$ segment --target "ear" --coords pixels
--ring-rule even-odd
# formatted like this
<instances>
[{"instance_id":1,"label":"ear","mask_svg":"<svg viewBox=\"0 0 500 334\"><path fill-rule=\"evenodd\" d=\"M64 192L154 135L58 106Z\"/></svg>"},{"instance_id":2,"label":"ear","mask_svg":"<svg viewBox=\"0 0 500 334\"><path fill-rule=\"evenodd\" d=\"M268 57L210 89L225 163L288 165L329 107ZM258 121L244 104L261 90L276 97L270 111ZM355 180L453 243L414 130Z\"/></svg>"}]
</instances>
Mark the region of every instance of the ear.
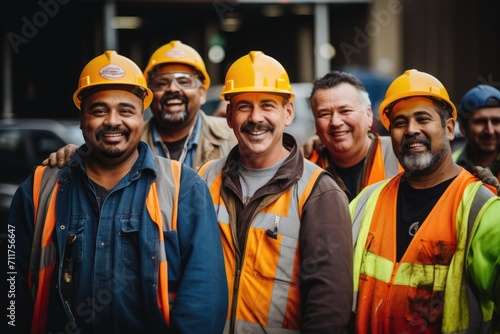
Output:
<instances>
[{"instance_id":1,"label":"ear","mask_svg":"<svg viewBox=\"0 0 500 334\"><path fill-rule=\"evenodd\" d=\"M453 118L448 118L446 121L447 137L451 142L454 138L455 134L454 130L455 128L455 121Z\"/></svg>"},{"instance_id":2,"label":"ear","mask_svg":"<svg viewBox=\"0 0 500 334\"><path fill-rule=\"evenodd\" d=\"M367 120L369 128L370 129L372 128L373 124L374 117L373 112L371 108L372 107L368 107L366 111L367 113L368 120Z\"/></svg>"},{"instance_id":3,"label":"ear","mask_svg":"<svg viewBox=\"0 0 500 334\"><path fill-rule=\"evenodd\" d=\"M285 107L285 126L289 126L293 121L295 113L295 110L293 102L288 102Z\"/></svg>"},{"instance_id":4,"label":"ear","mask_svg":"<svg viewBox=\"0 0 500 334\"><path fill-rule=\"evenodd\" d=\"M205 104L207 97L207 91L205 87L203 86L201 86L197 89L199 89L200 106L203 106L201 105Z\"/></svg>"},{"instance_id":5,"label":"ear","mask_svg":"<svg viewBox=\"0 0 500 334\"><path fill-rule=\"evenodd\" d=\"M229 102L226 107L226 114L225 114L227 125L228 123L229 128L233 129L233 111L232 107L231 102Z\"/></svg>"}]
</instances>

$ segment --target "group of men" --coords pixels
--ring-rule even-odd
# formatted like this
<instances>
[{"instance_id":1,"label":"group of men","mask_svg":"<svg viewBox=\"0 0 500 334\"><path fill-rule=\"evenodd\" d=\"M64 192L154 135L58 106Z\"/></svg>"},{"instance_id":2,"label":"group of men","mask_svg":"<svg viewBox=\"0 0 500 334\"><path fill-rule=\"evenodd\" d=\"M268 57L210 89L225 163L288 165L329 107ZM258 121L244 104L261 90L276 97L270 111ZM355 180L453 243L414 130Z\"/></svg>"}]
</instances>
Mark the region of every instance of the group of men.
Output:
<instances>
[{"instance_id":1,"label":"group of men","mask_svg":"<svg viewBox=\"0 0 500 334\"><path fill-rule=\"evenodd\" d=\"M500 151L500 93L490 86L467 93L457 111L444 86L433 75L410 69L392 82L377 113L391 137L382 137L369 131L374 120L369 97L361 81L348 73L334 71L315 81L310 100L321 145L305 158L295 139L283 131L294 118L293 93L286 70L276 59L254 50L235 61L227 72L220 98L228 102L225 118L206 116L201 109L210 80L202 58L193 48L174 40L154 52L143 74L131 60L110 50L90 61L82 72L74 98L86 144L79 148L68 146L51 155L46 163L60 168L40 167L19 187L12 204L7 227L15 240L16 308L26 321L14 323L21 332L102 332L243 333L342 333L349 329L357 333L474 333L498 326L500 291L500 200L494 188ZM464 136L478 144L463 149L472 167L483 166L489 185L455 163L451 148L457 116ZM153 119L143 122L144 109L151 107Z\"/></svg>"}]
</instances>

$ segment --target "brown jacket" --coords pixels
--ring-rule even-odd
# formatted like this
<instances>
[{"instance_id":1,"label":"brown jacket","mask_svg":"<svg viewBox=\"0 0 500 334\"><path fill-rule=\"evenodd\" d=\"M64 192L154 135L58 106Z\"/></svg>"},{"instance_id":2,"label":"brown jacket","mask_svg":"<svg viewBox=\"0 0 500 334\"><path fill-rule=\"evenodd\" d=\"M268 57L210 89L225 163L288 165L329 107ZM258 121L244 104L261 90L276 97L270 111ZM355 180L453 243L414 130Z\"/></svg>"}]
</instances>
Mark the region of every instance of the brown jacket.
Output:
<instances>
[{"instance_id":1,"label":"brown jacket","mask_svg":"<svg viewBox=\"0 0 500 334\"><path fill-rule=\"evenodd\" d=\"M301 324L301 333L341 333L348 323L351 311L353 295L352 263L353 257L351 222L347 198L329 173L323 172L319 177L303 207L299 233L300 269L298 280L300 286L302 319L297 319ZM237 231L233 231L234 237L238 239L235 257L247 256L245 251L248 232L257 213L266 209L271 201L294 185L302 176L304 168L304 158L293 137L285 133L283 143L291 153L270 181L257 191L249 203L245 207L241 201L242 197L238 171L239 152L237 146L229 153L222 171L222 183L220 191L231 220L236 220Z\"/></svg>"}]
</instances>

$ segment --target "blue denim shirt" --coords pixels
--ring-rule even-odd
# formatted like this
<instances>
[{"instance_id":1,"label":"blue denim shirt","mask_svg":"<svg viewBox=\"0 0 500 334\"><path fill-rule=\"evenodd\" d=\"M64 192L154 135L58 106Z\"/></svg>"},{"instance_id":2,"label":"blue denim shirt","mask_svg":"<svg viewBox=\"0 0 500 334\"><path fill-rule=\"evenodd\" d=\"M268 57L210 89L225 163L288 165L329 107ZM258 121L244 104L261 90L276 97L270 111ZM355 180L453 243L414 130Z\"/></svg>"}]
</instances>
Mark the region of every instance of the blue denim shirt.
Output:
<instances>
[{"instance_id":1,"label":"blue denim shirt","mask_svg":"<svg viewBox=\"0 0 500 334\"><path fill-rule=\"evenodd\" d=\"M200 136L202 123L200 114L198 114L197 118L192 131L189 136L188 141L184 144L184 148L185 152L183 152L179 160L181 162L189 166L193 166L195 156ZM155 147L157 154L161 156L166 158L170 158L168 150L161 137L156 126L155 122L152 127L152 135Z\"/></svg>"},{"instance_id":2,"label":"blue denim shirt","mask_svg":"<svg viewBox=\"0 0 500 334\"><path fill-rule=\"evenodd\" d=\"M59 171L60 185L57 197L56 214L56 244L58 256L54 273L47 319L47 331L60 331L69 326L72 316L83 332L106 333L152 332L199 333L221 333L223 328L227 311L227 288L222 249L216 216L208 188L202 179L190 167L182 166L178 206L177 229L164 232L168 268L169 290L176 293L175 306L170 309L170 327L166 324L157 303L159 233L145 206L145 199L156 176L156 168L153 154L146 144L141 142L139 146L139 157L130 172L112 189L99 210L95 191L85 172L81 147L67 166ZM19 187L14 198L9 217L9 224L15 227L18 251L16 255L19 309L29 311L31 299L26 283L33 232L32 176ZM71 284L65 283L62 275L72 261ZM70 306L63 306L62 299L67 299ZM23 319L31 319L30 313L23 314Z\"/></svg>"}]
</instances>

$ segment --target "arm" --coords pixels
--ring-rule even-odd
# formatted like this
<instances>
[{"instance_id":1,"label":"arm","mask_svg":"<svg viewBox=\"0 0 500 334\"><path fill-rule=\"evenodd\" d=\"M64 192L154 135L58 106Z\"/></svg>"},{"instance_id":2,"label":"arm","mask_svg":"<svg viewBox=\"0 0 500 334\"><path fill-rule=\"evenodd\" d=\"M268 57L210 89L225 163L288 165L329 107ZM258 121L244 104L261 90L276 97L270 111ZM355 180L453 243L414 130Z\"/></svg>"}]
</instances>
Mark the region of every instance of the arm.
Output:
<instances>
[{"instance_id":1,"label":"arm","mask_svg":"<svg viewBox=\"0 0 500 334\"><path fill-rule=\"evenodd\" d=\"M181 254L183 273L171 313L171 323L172 331L176 333L222 333L226 318L228 303L228 295L224 261L218 224L212 200L208 188L201 178L191 169L184 166L182 170L181 189L179 194L178 223L177 229Z\"/></svg>"},{"instance_id":2,"label":"arm","mask_svg":"<svg viewBox=\"0 0 500 334\"><path fill-rule=\"evenodd\" d=\"M303 154L306 159L310 159L312 155L314 150L318 151L319 152L323 149L323 145L321 141L317 135L316 135L310 138L303 144L302 149Z\"/></svg>"},{"instance_id":3,"label":"arm","mask_svg":"<svg viewBox=\"0 0 500 334\"><path fill-rule=\"evenodd\" d=\"M20 333L29 333L32 318L33 304L30 292L28 286L28 274L33 234L33 206L31 192L32 194L32 176L26 182L22 183L16 192L13 198L8 217L7 222L1 222L2 226L2 237L0 251L2 263L2 274L6 276L2 278L2 282L8 282L1 285L5 288L2 291L3 299L7 317L2 320L5 328L9 328ZM14 313L9 312L9 307L14 309ZM8 317L13 313L13 317Z\"/></svg>"},{"instance_id":4,"label":"arm","mask_svg":"<svg viewBox=\"0 0 500 334\"><path fill-rule=\"evenodd\" d=\"M51 165L49 166L54 167L56 166L60 168L64 167L67 163L72 157L78 148L78 146L73 144L67 144L67 145L61 148L56 152L51 153L48 158L43 161L41 165Z\"/></svg>"},{"instance_id":5,"label":"arm","mask_svg":"<svg viewBox=\"0 0 500 334\"><path fill-rule=\"evenodd\" d=\"M479 291L490 299L495 303L495 310L500 316L500 222L499 218L500 208L500 198L496 197L494 200L487 203L487 207L482 214L479 222L476 223L476 228L472 236L467 258L467 271Z\"/></svg>"},{"instance_id":6,"label":"arm","mask_svg":"<svg viewBox=\"0 0 500 334\"><path fill-rule=\"evenodd\" d=\"M302 262L300 276L303 311L303 320L302 333L342 333L348 324L352 306L353 292L352 264L353 254L351 222L346 195L341 190L329 174L323 174L319 180L304 207L301 225L300 242L301 258Z\"/></svg>"}]
</instances>

